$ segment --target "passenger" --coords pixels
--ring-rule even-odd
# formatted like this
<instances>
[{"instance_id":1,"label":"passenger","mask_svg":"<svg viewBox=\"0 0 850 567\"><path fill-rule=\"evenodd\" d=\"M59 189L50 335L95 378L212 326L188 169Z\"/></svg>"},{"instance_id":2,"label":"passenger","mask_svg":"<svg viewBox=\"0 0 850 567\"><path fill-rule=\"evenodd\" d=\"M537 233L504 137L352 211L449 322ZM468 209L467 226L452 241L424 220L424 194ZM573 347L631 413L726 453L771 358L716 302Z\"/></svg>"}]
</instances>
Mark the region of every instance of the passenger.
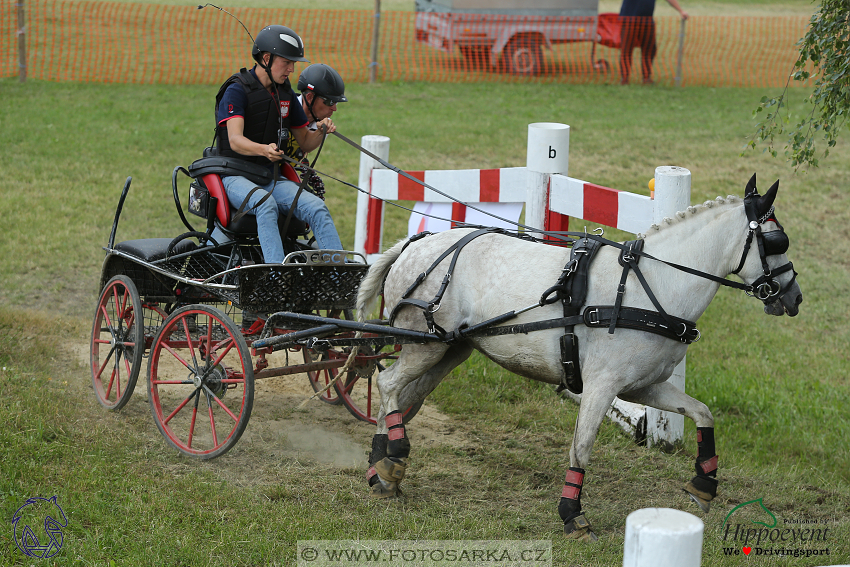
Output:
<instances>
[{"instance_id":1,"label":"passenger","mask_svg":"<svg viewBox=\"0 0 850 567\"><path fill-rule=\"evenodd\" d=\"M329 116L317 121L316 129L308 129L309 121L290 84L289 77L294 71L296 62L305 62L303 41L293 30L281 25L271 25L259 32L253 46L252 55L257 64L250 70L244 69L230 77L220 89L216 105L217 135L220 155L236 157L266 166L274 172L273 180L249 196L257 184L242 176L224 176L222 181L230 203L239 208L248 197L246 208L257 217L258 235L266 263L282 263L285 255L278 224L278 217L287 214L299 188L296 183L280 177L278 168L292 137L303 151L308 152L318 148L326 134L335 131L335 126ZM329 211L322 199L308 192L301 192L293 216L310 225L319 248L341 250L342 245Z\"/></svg>"},{"instance_id":2,"label":"passenger","mask_svg":"<svg viewBox=\"0 0 850 567\"><path fill-rule=\"evenodd\" d=\"M330 66L323 64L314 64L305 68L301 73L298 80L298 99L309 122L307 128L312 131L316 131L324 120L330 118L337 109L337 103L346 102L344 81L338 72ZM296 166L296 169L301 177L308 176L308 186L313 193L324 200L325 189L323 181L320 176L305 168ZM305 164L310 165L306 153L300 148L295 140L290 138L291 145L284 150L287 155Z\"/></svg>"}]
</instances>

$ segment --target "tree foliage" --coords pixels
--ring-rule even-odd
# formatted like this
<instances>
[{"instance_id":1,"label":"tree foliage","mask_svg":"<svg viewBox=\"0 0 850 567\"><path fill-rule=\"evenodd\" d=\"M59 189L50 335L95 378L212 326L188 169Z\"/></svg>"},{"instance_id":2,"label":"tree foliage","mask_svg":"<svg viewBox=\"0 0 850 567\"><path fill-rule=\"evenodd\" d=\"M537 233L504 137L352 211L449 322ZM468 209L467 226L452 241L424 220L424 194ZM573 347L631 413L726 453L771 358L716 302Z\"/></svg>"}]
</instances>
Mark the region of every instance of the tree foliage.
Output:
<instances>
[{"instance_id":1,"label":"tree foliage","mask_svg":"<svg viewBox=\"0 0 850 567\"><path fill-rule=\"evenodd\" d=\"M760 143L767 144L765 150L777 157L776 140L787 136L784 155L795 169L818 166L818 153L822 147L824 159L829 153L829 148L833 147L850 111L850 0L822 0L819 10L812 16L809 29L799 42L799 57L783 93L775 98L762 97L760 105L754 112L755 117L762 117L746 149L753 148ZM792 129L792 118L788 108L788 87L792 80L804 84L811 78L815 79L814 90L804 101L811 106L811 112L804 112Z\"/></svg>"}]
</instances>

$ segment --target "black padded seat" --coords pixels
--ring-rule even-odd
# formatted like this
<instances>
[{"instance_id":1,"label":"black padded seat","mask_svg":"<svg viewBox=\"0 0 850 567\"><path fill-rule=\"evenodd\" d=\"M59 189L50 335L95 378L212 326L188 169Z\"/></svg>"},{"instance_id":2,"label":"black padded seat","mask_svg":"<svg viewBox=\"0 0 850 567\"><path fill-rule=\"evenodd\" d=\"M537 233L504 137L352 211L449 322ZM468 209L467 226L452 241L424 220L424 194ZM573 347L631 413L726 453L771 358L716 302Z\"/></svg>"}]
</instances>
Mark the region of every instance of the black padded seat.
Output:
<instances>
[{"instance_id":1,"label":"black padded seat","mask_svg":"<svg viewBox=\"0 0 850 567\"><path fill-rule=\"evenodd\" d=\"M129 254L147 262L151 262L165 258L168 247L172 240L168 238L155 238L153 239L145 239L126 241L119 243L115 245L115 250ZM173 249L171 253L172 256L197 249L197 245L190 240L184 239L177 244Z\"/></svg>"},{"instance_id":2,"label":"black padded seat","mask_svg":"<svg viewBox=\"0 0 850 567\"><path fill-rule=\"evenodd\" d=\"M256 218L253 214L246 214L236 222L231 221L227 228L223 228L219 226L226 234L244 236L256 236L258 232ZM307 224L293 216L290 221L286 236L290 238L296 238L305 236L308 232ZM279 231L282 232L286 219L286 214L280 214L278 218ZM236 209L231 207L231 219L236 215Z\"/></svg>"}]
</instances>

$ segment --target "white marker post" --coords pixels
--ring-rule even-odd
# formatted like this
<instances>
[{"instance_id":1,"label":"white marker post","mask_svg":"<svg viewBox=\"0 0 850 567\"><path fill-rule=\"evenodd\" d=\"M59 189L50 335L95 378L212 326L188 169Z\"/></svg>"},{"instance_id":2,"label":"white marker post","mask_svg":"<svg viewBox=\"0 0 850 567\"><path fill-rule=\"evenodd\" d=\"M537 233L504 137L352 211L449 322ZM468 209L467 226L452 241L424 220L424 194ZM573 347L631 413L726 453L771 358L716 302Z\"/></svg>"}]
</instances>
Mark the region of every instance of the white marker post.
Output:
<instances>
[{"instance_id":1,"label":"white marker post","mask_svg":"<svg viewBox=\"0 0 850 567\"><path fill-rule=\"evenodd\" d=\"M646 508L631 513L627 518L624 551L623 567L700 567L704 528L704 522L692 514L677 510L665 508Z\"/></svg>"},{"instance_id":2,"label":"white marker post","mask_svg":"<svg viewBox=\"0 0 850 567\"><path fill-rule=\"evenodd\" d=\"M367 232L367 220L369 204L369 195L359 191L357 199L357 207L356 211L354 251L365 255L365 247ZM361 146L385 161L389 161L390 137L378 135L366 135L361 138ZM358 186L365 191L370 191L372 170L376 168L384 168L381 164L361 151L359 170Z\"/></svg>"},{"instance_id":3,"label":"white marker post","mask_svg":"<svg viewBox=\"0 0 850 567\"><path fill-rule=\"evenodd\" d=\"M691 172L687 169L675 166L660 166L655 169L655 188L653 218L653 223L660 224L665 217L674 218L677 212L684 211L690 206L691 186ZM684 440L684 415L662 411L646 405L646 437L648 446L662 445L665 449L670 450ZM684 358L674 370L668 382L685 392L685 376L686 358Z\"/></svg>"},{"instance_id":4,"label":"white marker post","mask_svg":"<svg viewBox=\"0 0 850 567\"><path fill-rule=\"evenodd\" d=\"M533 123L528 125L527 158L527 190L525 220L525 225L543 230L548 207L550 174L557 174L567 175L569 162L569 125L557 123Z\"/></svg>"}]
</instances>

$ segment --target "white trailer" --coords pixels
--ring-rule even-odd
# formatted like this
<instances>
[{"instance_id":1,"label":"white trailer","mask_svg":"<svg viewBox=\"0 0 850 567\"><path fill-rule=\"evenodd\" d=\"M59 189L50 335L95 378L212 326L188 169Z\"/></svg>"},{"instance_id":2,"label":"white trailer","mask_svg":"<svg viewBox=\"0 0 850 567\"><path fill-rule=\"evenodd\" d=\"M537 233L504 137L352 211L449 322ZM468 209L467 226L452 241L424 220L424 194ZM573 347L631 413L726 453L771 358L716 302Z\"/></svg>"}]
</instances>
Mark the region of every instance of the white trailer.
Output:
<instances>
[{"instance_id":1,"label":"white trailer","mask_svg":"<svg viewBox=\"0 0 850 567\"><path fill-rule=\"evenodd\" d=\"M598 0L416 0L416 40L451 54L457 46L464 57L471 61L479 61L496 68L500 63L506 71L519 74L537 74L542 70L543 60L542 47L550 49L553 44L581 41L597 42ZM608 62L600 61L593 64L599 70L607 70Z\"/></svg>"}]
</instances>

